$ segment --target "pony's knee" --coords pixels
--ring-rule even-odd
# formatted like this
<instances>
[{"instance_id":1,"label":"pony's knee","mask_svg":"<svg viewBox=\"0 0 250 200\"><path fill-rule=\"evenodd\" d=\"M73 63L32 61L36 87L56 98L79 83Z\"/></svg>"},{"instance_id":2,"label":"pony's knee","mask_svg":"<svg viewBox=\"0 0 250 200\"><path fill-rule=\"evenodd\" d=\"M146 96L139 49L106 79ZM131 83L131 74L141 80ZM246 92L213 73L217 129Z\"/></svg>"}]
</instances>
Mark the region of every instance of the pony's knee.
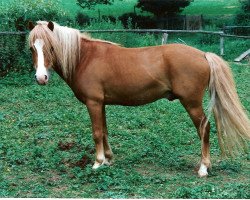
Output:
<instances>
[{"instance_id":1,"label":"pony's knee","mask_svg":"<svg viewBox=\"0 0 250 200\"><path fill-rule=\"evenodd\" d=\"M99 143L103 141L103 132L101 131L95 131L93 134L93 139L95 143Z\"/></svg>"}]
</instances>

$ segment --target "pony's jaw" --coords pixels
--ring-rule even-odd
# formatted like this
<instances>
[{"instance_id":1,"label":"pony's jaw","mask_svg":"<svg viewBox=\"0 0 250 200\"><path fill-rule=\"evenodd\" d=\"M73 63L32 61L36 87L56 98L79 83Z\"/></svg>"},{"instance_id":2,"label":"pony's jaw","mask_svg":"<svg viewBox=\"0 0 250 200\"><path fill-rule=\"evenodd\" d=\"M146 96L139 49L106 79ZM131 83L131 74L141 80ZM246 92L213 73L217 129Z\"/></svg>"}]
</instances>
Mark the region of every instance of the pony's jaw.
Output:
<instances>
[{"instance_id":1,"label":"pony's jaw","mask_svg":"<svg viewBox=\"0 0 250 200\"><path fill-rule=\"evenodd\" d=\"M37 65L35 77L38 83L42 85L44 85L48 83L49 78L49 74L47 68L45 67L44 60L44 56L43 49L44 41L41 39L36 39L34 45L36 49L37 53Z\"/></svg>"}]
</instances>

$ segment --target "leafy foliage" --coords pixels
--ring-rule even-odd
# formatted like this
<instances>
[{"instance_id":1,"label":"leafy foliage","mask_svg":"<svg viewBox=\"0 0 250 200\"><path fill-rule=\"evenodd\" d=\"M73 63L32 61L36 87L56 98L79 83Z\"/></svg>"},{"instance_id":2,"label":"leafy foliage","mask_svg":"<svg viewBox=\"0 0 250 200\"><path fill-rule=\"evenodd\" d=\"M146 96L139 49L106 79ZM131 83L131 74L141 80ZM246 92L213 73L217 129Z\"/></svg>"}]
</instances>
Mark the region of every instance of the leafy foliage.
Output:
<instances>
[{"instance_id":1,"label":"leafy foliage","mask_svg":"<svg viewBox=\"0 0 250 200\"><path fill-rule=\"evenodd\" d=\"M58 0L53 1L51 0L23 0L21 1L17 0L13 0L10 4L2 8L1 16L4 22L8 24L13 24L16 30L22 31L27 29L27 22L29 21L46 20L52 20L56 21L60 20L61 22L69 20L67 17L67 13L64 10L60 9L59 2Z\"/></svg>"},{"instance_id":2,"label":"leafy foliage","mask_svg":"<svg viewBox=\"0 0 250 200\"><path fill-rule=\"evenodd\" d=\"M237 15L235 19L235 23L238 25L245 26L249 26L250 20L250 1L248 0L242 0L240 1L241 5L241 10ZM240 30L237 31L240 32L242 34L248 35L250 33L250 29L248 27L248 30L244 29Z\"/></svg>"},{"instance_id":3,"label":"leafy foliage","mask_svg":"<svg viewBox=\"0 0 250 200\"><path fill-rule=\"evenodd\" d=\"M0 30L5 31L26 31L28 21L47 20L52 20L59 21L59 19L61 23L67 23L71 21L67 16L66 12L60 9L59 5L59 1L45 0L23 0L21 1L17 0L13 0L10 4L0 7L0 17L1 19ZM30 63L26 61L31 59L28 52L26 44L26 35L5 35L0 37L0 76L6 74L10 69L15 70L19 70L27 67L27 65L30 66ZM19 53L22 52L22 54Z\"/></svg>"},{"instance_id":4,"label":"leafy foliage","mask_svg":"<svg viewBox=\"0 0 250 200\"><path fill-rule=\"evenodd\" d=\"M81 12L78 12L75 18L77 23L81 26L85 25L90 23L90 19L89 16Z\"/></svg>"},{"instance_id":5,"label":"leafy foliage","mask_svg":"<svg viewBox=\"0 0 250 200\"><path fill-rule=\"evenodd\" d=\"M250 4L249 0L240 0L240 2L242 5L242 10L246 13L250 13Z\"/></svg>"},{"instance_id":6,"label":"leafy foliage","mask_svg":"<svg viewBox=\"0 0 250 200\"><path fill-rule=\"evenodd\" d=\"M144 11L147 11L152 13L156 16L159 17L171 15L175 15L180 12L186 7L190 4L191 0L180 0L176 1L170 0L139 0L137 5L136 6L140 8Z\"/></svg>"},{"instance_id":7,"label":"leafy foliage","mask_svg":"<svg viewBox=\"0 0 250 200\"><path fill-rule=\"evenodd\" d=\"M113 0L77 0L77 5L78 5L84 9L85 8L90 9L97 5L98 4L110 5L115 1Z\"/></svg>"}]
</instances>

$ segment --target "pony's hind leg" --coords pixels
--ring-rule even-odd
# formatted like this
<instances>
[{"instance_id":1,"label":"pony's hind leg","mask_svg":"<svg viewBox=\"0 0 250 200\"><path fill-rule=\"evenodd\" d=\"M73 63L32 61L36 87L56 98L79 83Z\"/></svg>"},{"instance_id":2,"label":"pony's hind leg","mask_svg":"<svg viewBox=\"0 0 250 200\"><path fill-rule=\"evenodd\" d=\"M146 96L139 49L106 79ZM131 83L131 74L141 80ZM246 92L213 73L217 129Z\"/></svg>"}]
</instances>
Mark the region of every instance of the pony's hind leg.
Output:
<instances>
[{"instance_id":1,"label":"pony's hind leg","mask_svg":"<svg viewBox=\"0 0 250 200\"><path fill-rule=\"evenodd\" d=\"M181 102L189 114L197 130L199 136L201 140L201 158L200 167L198 171L198 175L201 177L207 176L208 174L207 170L210 166L211 165L210 156L209 137L210 127L210 123L208 122L203 110L201 102L189 102L181 100Z\"/></svg>"}]
</instances>

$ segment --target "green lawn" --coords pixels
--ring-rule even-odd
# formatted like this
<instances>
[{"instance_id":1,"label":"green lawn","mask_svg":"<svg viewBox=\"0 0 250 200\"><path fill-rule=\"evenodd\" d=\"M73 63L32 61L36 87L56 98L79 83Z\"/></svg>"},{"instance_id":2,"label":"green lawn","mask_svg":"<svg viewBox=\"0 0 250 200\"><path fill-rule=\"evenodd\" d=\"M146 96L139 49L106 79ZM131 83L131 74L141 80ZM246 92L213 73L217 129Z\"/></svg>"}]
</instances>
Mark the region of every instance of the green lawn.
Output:
<instances>
[{"instance_id":1,"label":"green lawn","mask_svg":"<svg viewBox=\"0 0 250 200\"><path fill-rule=\"evenodd\" d=\"M237 0L195 0L187 7L186 7L183 13L183 14L196 15L201 15L199 14L206 15L218 15L231 14L235 14L241 9L241 5L239 1Z\"/></svg>"},{"instance_id":2,"label":"green lawn","mask_svg":"<svg viewBox=\"0 0 250 200\"><path fill-rule=\"evenodd\" d=\"M200 143L193 125L187 114L178 101L170 102L163 100L141 107L107 106L107 117L110 141L115 155L114 165L93 171L91 167L94 161L94 146L91 135L91 127L89 117L85 106L78 102L71 91L59 77L53 72L49 85L43 87L36 84L33 78L33 73L11 73L0 80L0 131L1 135L0 152L0 197L32 197L121 198L249 198L249 175L250 170L249 155L233 160L224 160L220 159L214 122L212 122L211 137L211 150L213 167L208 177L201 179L197 177L195 169L199 161L200 155ZM248 112L250 111L249 86L250 74L250 68L245 65L232 64L233 71L235 76L239 95Z\"/></svg>"}]
</instances>

